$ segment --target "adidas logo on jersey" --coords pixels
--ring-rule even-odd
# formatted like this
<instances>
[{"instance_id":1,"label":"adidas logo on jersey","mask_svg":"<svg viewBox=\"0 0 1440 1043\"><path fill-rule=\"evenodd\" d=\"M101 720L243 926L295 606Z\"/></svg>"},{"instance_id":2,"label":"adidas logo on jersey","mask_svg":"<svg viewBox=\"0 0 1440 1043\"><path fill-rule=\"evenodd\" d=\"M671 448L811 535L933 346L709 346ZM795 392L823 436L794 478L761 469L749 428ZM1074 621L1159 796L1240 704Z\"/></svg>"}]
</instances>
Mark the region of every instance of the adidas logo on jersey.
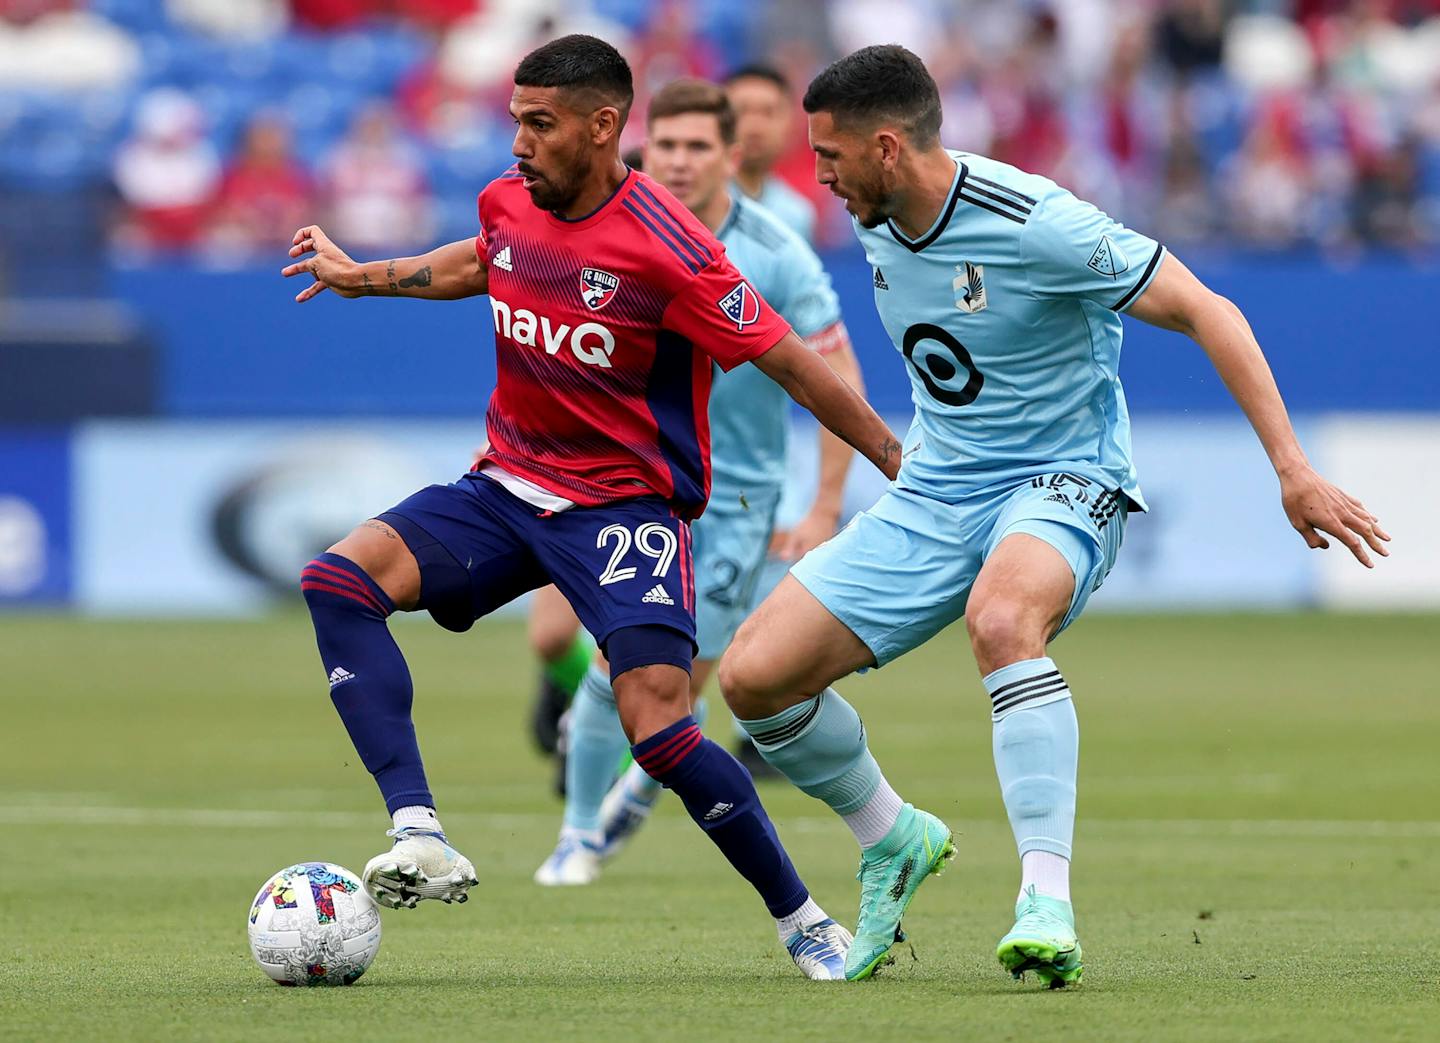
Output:
<instances>
[{"instance_id":1,"label":"adidas logo on jersey","mask_svg":"<svg viewBox=\"0 0 1440 1043\"><path fill-rule=\"evenodd\" d=\"M494 255L490 263L495 267L508 272L513 271L513 266L512 255L510 246L506 246Z\"/></svg>"},{"instance_id":2,"label":"adidas logo on jersey","mask_svg":"<svg viewBox=\"0 0 1440 1043\"><path fill-rule=\"evenodd\" d=\"M355 675L342 667L338 666L330 672L328 679L330 687L333 688L343 683L354 679Z\"/></svg>"},{"instance_id":3,"label":"adidas logo on jersey","mask_svg":"<svg viewBox=\"0 0 1440 1043\"><path fill-rule=\"evenodd\" d=\"M672 606L676 603L661 584L656 584L641 599L643 603L658 604Z\"/></svg>"},{"instance_id":4,"label":"adidas logo on jersey","mask_svg":"<svg viewBox=\"0 0 1440 1043\"><path fill-rule=\"evenodd\" d=\"M874 272L873 281L874 288L878 290L889 290L888 284L883 275L883 272L877 267Z\"/></svg>"},{"instance_id":5,"label":"adidas logo on jersey","mask_svg":"<svg viewBox=\"0 0 1440 1043\"><path fill-rule=\"evenodd\" d=\"M715 821L722 817L734 807L734 803L718 802L703 817L705 821Z\"/></svg>"}]
</instances>

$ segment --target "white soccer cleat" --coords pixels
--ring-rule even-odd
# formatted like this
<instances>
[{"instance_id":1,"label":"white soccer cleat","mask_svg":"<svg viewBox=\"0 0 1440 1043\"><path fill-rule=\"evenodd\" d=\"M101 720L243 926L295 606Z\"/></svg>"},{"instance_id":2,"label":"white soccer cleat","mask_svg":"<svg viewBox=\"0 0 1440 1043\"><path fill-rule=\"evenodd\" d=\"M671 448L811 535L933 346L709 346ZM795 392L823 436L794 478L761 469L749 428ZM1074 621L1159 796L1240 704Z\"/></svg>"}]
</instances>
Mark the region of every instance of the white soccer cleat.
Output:
<instances>
[{"instance_id":1,"label":"white soccer cleat","mask_svg":"<svg viewBox=\"0 0 1440 1043\"><path fill-rule=\"evenodd\" d=\"M533 878L536 883L545 886L580 886L592 883L598 878L600 871L600 853L596 847L570 832L563 832L555 850L535 872Z\"/></svg>"},{"instance_id":2,"label":"white soccer cleat","mask_svg":"<svg viewBox=\"0 0 1440 1043\"><path fill-rule=\"evenodd\" d=\"M363 871L362 884L377 903L388 908L414 908L419 900L428 899L462 903L468 899L467 891L479 881L472 863L447 843L443 833L407 828L388 831L395 839L391 850L370 860Z\"/></svg>"},{"instance_id":3,"label":"white soccer cleat","mask_svg":"<svg viewBox=\"0 0 1440 1043\"><path fill-rule=\"evenodd\" d=\"M853 940L849 931L832 919L827 918L798 930L787 940L786 947L797 967L811 980L845 980L845 960Z\"/></svg>"}]
</instances>

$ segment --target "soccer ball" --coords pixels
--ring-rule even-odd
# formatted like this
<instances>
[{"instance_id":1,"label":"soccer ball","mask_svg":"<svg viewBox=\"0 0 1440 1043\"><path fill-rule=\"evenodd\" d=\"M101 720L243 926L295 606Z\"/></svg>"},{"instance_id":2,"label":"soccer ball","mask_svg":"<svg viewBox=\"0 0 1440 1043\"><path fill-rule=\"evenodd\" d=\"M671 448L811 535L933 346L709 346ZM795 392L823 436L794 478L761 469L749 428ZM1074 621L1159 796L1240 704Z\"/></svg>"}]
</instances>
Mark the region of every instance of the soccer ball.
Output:
<instances>
[{"instance_id":1,"label":"soccer ball","mask_svg":"<svg viewBox=\"0 0 1440 1043\"><path fill-rule=\"evenodd\" d=\"M335 864L308 861L282 869L262 885L249 910L248 931L252 953L266 975L281 985L350 985L362 976L378 952L381 938L380 910L353 873Z\"/></svg>"}]
</instances>

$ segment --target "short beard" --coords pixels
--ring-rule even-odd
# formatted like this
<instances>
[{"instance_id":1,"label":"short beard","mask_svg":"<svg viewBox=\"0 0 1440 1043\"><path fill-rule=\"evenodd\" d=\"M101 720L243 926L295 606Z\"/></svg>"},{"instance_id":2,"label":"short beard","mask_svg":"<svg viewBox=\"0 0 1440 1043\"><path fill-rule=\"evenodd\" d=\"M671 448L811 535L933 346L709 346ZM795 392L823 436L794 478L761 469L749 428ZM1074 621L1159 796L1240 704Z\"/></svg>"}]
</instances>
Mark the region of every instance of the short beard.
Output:
<instances>
[{"instance_id":1,"label":"short beard","mask_svg":"<svg viewBox=\"0 0 1440 1043\"><path fill-rule=\"evenodd\" d=\"M888 222L899 210L897 192L885 190L879 178L863 186L858 198L867 204L864 211L856 214L856 220L863 228L874 229Z\"/></svg>"},{"instance_id":2,"label":"short beard","mask_svg":"<svg viewBox=\"0 0 1440 1043\"><path fill-rule=\"evenodd\" d=\"M530 191L532 202L539 209L553 213L565 210L574 202L578 194L574 185L556 185L546 179L535 182Z\"/></svg>"}]
</instances>

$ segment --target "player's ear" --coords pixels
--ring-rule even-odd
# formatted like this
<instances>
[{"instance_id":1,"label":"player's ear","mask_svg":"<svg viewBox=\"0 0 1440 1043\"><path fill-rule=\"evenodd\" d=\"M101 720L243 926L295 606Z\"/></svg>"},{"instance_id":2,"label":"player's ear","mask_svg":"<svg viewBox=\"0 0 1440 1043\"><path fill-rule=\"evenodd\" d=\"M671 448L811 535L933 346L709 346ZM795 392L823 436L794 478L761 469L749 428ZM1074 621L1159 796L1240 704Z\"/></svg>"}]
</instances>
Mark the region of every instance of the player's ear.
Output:
<instances>
[{"instance_id":1,"label":"player's ear","mask_svg":"<svg viewBox=\"0 0 1440 1043\"><path fill-rule=\"evenodd\" d=\"M901 143L899 133L886 127L876 132L875 139L875 145L879 152L881 166L887 172L894 171L899 161Z\"/></svg>"},{"instance_id":2,"label":"player's ear","mask_svg":"<svg viewBox=\"0 0 1440 1043\"><path fill-rule=\"evenodd\" d=\"M619 110L613 106L602 106L591 115L591 130L592 142L597 146L602 146L612 139L618 136L623 125Z\"/></svg>"}]
</instances>

